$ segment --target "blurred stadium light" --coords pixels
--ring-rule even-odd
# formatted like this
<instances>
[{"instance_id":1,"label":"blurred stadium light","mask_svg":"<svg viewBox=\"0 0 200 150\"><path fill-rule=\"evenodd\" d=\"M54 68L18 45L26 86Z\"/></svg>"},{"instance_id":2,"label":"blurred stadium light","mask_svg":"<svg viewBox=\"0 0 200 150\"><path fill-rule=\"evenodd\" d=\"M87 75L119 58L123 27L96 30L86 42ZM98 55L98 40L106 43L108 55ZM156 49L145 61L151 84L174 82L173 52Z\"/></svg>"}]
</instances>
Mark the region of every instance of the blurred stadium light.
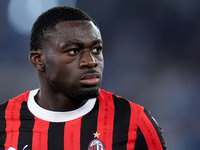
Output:
<instances>
[{"instance_id":1,"label":"blurred stadium light","mask_svg":"<svg viewBox=\"0 0 200 150\"><path fill-rule=\"evenodd\" d=\"M17 32L21 34L25 35L29 34L32 26L34 22L41 13L52 7L54 7L60 5L66 5L75 6L76 4L76 0L70 0L62 2L58 0L51 0L53 1L45 0L22 0L10 0L8 8L8 19L11 26Z\"/></svg>"}]
</instances>

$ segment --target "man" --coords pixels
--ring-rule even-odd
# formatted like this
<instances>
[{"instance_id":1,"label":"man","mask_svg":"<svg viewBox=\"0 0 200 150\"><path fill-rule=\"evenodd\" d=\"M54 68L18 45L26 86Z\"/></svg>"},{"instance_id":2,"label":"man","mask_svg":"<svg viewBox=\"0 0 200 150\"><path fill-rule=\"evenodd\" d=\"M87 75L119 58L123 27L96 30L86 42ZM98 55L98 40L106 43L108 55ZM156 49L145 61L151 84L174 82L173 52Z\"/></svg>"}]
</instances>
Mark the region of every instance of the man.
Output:
<instances>
[{"instance_id":1,"label":"man","mask_svg":"<svg viewBox=\"0 0 200 150\"><path fill-rule=\"evenodd\" d=\"M103 44L99 28L94 20L85 13L78 9L66 6L59 6L51 9L43 13L37 20L32 28L30 46L31 51L29 57L30 62L37 71L41 88L35 90L29 91L0 105L0 149L3 150L26 150L30 149L37 150L70 150L131 150L161 150L166 149L164 140L161 135L162 130L154 120L146 109L111 93L101 90L100 87L102 79L103 67L103 53L102 55Z\"/></svg>"}]
</instances>

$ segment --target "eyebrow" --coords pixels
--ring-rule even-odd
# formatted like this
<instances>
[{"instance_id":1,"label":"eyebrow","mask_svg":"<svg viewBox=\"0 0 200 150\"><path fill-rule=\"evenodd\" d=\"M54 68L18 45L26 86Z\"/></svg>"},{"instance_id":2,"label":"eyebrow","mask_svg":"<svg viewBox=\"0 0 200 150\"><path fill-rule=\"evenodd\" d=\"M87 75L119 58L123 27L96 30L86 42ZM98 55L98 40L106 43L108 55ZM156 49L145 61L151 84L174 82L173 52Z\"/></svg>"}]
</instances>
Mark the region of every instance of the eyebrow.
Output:
<instances>
[{"instance_id":1,"label":"eyebrow","mask_svg":"<svg viewBox=\"0 0 200 150\"><path fill-rule=\"evenodd\" d=\"M62 48L63 49L69 46L75 45L81 47L85 46L84 45L84 43L83 42L73 41L69 41L63 45ZM100 43L103 44L103 41L98 39L96 41L95 39L92 43L92 45L95 45Z\"/></svg>"},{"instance_id":2,"label":"eyebrow","mask_svg":"<svg viewBox=\"0 0 200 150\"><path fill-rule=\"evenodd\" d=\"M95 40L94 42L93 40L93 45L99 44L99 43L103 44L103 41L101 40Z\"/></svg>"}]
</instances>

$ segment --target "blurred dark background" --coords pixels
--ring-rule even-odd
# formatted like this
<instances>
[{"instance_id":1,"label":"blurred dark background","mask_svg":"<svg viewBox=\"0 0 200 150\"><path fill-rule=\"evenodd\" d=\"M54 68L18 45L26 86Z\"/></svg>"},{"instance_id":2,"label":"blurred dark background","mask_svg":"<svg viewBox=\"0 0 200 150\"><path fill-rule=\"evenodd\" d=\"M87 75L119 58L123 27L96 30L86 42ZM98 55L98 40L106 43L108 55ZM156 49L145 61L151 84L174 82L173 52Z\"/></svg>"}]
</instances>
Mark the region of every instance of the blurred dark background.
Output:
<instances>
[{"instance_id":1,"label":"blurred dark background","mask_svg":"<svg viewBox=\"0 0 200 150\"><path fill-rule=\"evenodd\" d=\"M38 81L36 72L28 62L30 29L37 16L49 8L58 5L68 5L77 7L87 12L99 24L104 42L104 49L105 67L102 88L108 91L113 92L147 108L156 119L160 125L164 130L164 137L169 150L199 150L200 148L200 81L200 0L176 0L172 1L164 0L160 1L156 0L152 1L136 0L129 1L115 0L56 0L52 1L46 0L1 0L0 5L0 103L29 90L38 88Z\"/></svg>"}]
</instances>

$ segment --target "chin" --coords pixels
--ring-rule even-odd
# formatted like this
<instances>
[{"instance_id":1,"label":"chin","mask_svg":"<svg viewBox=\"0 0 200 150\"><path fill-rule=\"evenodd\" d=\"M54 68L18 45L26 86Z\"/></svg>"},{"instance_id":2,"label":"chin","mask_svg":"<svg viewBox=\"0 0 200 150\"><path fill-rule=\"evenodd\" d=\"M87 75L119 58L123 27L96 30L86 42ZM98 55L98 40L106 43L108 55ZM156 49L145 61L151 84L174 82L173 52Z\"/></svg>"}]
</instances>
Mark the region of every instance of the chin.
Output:
<instances>
[{"instance_id":1,"label":"chin","mask_svg":"<svg viewBox=\"0 0 200 150\"><path fill-rule=\"evenodd\" d=\"M92 98L95 98L99 96L99 88L87 88L89 89L84 89L77 91L76 97L80 100L84 100Z\"/></svg>"}]
</instances>

